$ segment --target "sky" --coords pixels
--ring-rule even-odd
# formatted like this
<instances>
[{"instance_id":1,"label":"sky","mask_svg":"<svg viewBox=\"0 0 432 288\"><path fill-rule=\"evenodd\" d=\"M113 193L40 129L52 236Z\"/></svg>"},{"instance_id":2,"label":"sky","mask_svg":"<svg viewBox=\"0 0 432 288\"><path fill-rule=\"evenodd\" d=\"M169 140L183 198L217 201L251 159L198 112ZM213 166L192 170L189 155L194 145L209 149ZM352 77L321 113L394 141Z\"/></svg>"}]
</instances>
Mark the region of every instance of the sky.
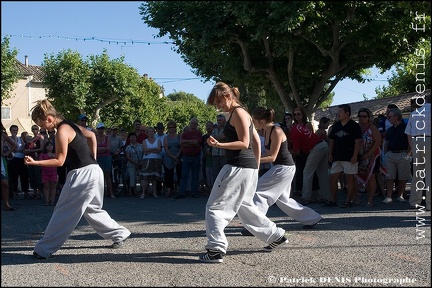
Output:
<instances>
[{"instance_id":1,"label":"sky","mask_svg":"<svg viewBox=\"0 0 432 288\"><path fill-rule=\"evenodd\" d=\"M180 55L173 51L174 46L168 37L155 38L159 30L147 26L141 18L139 11L140 1L71 1L67 2L61 1L54 2L36 1L1 1L1 38L10 35L10 47L18 50L17 58L23 63L27 54L29 65L42 65L45 53L57 55L60 51L69 49L79 52L84 59L90 55L101 55L105 49L112 60L124 56L127 64L137 69L140 75L146 74L164 88L165 95L176 92L184 92L192 94L205 101L215 82L204 82L204 78L199 77L193 73L193 69L184 62ZM340 81L334 90L335 96L332 105L362 101L376 97L375 87L388 85L387 79L391 73L379 74L377 69L372 69L371 81L363 84L348 79Z\"/></svg>"}]
</instances>

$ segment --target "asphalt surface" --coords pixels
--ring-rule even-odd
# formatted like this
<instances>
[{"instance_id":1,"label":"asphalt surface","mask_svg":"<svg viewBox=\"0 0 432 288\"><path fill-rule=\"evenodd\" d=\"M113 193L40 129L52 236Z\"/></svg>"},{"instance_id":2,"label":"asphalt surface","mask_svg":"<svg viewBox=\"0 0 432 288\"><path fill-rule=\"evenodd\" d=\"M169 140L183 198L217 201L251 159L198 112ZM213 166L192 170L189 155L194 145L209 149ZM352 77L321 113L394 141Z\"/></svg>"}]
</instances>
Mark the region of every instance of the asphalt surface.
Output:
<instances>
[{"instance_id":1,"label":"asphalt surface","mask_svg":"<svg viewBox=\"0 0 432 288\"><path fill-rule=\"evenodd\" d=\"M366 195L360 194L361 203L351 208L325 208L316 203L308 205L323 216L323 220L312 229L304 229L302 225L285 215L275 205L269 209L268 216L280 226L289 232L289 244L271 253L261 251L265 244L254 237L241 236L241 224L236 216L225 230L229 243L228 251L223 263L214 264L202 263L197 258L203 252L206 241L204 215L207 197L178 199L168 198L155 198L141 199L123 196L116 199L105 198L104 207L113 218L133 232L123 248L113 250L107 247L113 242L100 238L83 218L64 246L49 260L37 260L32 255L34 244L41 237L53 211L53 206L43 206L43 200L14 200L10 202L19 210L11 212L1 211L1 287L19 286L24 287L94 286L101 287L147 286L174 286L197 287L221 286L284 287L288 286L365 287L431 287L431 231L430 212L421 207L411 210L408 203L383 204L380 197L376 197L374 207L366 207ZM339 192L339 205L343 202L345 192Z\"/></svg>"}]
</instances>

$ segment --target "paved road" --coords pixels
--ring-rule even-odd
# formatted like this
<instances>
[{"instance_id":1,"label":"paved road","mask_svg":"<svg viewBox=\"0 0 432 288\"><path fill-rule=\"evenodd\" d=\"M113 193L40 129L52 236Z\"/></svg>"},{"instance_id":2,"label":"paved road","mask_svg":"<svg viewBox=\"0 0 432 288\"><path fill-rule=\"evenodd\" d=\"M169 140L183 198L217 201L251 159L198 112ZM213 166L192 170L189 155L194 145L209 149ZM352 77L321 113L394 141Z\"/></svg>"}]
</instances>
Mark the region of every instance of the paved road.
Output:
<instances>
[{"instance_id":1,"label":"paved road","mask_svg":"<svg viewBox=\"0 0 432 288\"><path fill-rule=\"evenodd\" d=\"M431 287L431 238L430 211L425 212L421 208L409 209L409 203L382 204L377 198L375 207L367 208L365 195L361 195L362 204L346 209L337 207L325 208L317 204L309 205L325 218L313 229L306 230L297 222L286 216L275 206L271 207L268 214L277 224L289 231L289 245L270 253L260 251L264 244L254 237L240 236L241 225L237 217L226 229L229 245L228 252L221 264L200 263L196 258L204 251L205 235L204 213L206 197L175 200L171 198L143 199L120 197L116 199L106 199L104 207L114 219L131 230L132 234L124 248L115 250L107 248L112 241L101 239L83 219L65 244L50 260L36 260L31 256L34 244L41 237L54 207L43 207L43 200L16 200L12 202L19 210L14 212L1 212L1 287L20 286L103 286L107 287L134 286L259 286L276 287L297 286L358 287L369 286L408 287ZM341 204L345 194L339 191Z\"/></svg>"}]
</instances>

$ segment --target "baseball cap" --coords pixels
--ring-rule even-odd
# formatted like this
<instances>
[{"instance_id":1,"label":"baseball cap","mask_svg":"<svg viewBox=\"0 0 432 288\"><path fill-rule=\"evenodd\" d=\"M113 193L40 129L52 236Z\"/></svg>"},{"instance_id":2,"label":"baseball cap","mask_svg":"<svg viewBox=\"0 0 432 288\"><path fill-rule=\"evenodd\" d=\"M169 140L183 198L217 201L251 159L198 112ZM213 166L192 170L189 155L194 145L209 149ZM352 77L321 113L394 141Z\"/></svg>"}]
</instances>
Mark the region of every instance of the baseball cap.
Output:
<instances>
[{"instance_id":1,"label":"baseball cap","mask_svg":"<svg viewBox=\"0 0 432 288\"><path fill-rule=\"evenodd\" d=\"M84 119L88 120L88 116L87 118L86 114L81 114L78 118L78 120L84 120Z\"/></svg>"},{"instance_id":2,"label":"baseball cap","mask_svg":"<svg viewBox=\"0 0 432 288\"><path fill-rule=\"evenodd\" d=\"M104 123L101 123L101 122L97 124L96 129L102 128L106 128L105 127Z\"/></svg>"}]
</instances>

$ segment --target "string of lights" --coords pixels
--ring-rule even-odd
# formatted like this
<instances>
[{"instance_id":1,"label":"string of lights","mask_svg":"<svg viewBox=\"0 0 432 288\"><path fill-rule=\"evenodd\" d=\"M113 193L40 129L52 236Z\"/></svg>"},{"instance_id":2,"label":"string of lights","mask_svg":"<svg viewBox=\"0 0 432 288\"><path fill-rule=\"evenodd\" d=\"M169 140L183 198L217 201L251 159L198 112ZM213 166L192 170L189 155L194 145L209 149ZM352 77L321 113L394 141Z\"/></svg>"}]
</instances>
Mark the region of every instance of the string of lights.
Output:
<instances>
[{"instance_id":1,"label":"string of lights","mask_svg":"<svg viewBox=\"0 0 432 288\"><path fill-rule=\"evenodd\" d=\"M35 39L46 39L44 38L53 39L71 40L80 41L96 41L104 43L122 45L144 44L151 45L159 45L172 44L175 42L169 41L153 41L141 40L125 39L107 38L90 36L71 36L49 35L21 35L9 34L5 36L7 36L10 38L16 37L19 38L27 38L32 40Z\"/></svg>"}]
</instances>

